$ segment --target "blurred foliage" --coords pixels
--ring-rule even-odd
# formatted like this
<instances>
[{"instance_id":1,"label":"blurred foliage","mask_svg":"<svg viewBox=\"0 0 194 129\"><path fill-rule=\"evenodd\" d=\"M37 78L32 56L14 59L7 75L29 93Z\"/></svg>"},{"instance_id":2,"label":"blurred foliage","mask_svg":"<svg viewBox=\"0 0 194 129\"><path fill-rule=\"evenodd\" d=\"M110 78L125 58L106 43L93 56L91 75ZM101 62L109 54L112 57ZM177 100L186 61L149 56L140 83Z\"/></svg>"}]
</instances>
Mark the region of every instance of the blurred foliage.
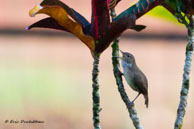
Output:
<instances>
[{"instance_id":1,"label":"blurred foliage","mask_svg":"<svg viewBox=\"0 0 194 129\"><path fill-rule=\"evenodd\" d=\"M183 26L183 25L179 23L175 16L174 16L166 9L162 6L158 6L156 7L147 13L145 14L148 16L152 16L163 19L163 20L172 21L172 23L177 24L175 25Z\"/></svg>"}]
</instances>

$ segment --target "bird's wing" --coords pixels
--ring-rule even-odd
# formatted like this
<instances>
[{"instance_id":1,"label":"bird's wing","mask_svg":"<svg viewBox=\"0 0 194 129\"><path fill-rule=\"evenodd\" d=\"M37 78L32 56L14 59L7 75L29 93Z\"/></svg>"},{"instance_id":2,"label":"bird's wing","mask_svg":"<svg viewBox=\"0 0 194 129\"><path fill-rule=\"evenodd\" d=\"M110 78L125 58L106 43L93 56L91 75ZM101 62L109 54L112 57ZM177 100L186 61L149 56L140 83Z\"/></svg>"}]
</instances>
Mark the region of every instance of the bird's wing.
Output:
<instances>
[{"instance_id":1,"label":"bird's wing","mask_svg":"<svg viewBox=\"0 0 194 129\"><path fill-rule=\"evenodd\" d=\"M147 89L148 91L148 86L147 79L144 74L140 71L142 74L139 74L135 73L134 80L134 85L138 87L141 93L145 95L145 94L149 94L148 93Z\"/></svg>"}]
</instances>

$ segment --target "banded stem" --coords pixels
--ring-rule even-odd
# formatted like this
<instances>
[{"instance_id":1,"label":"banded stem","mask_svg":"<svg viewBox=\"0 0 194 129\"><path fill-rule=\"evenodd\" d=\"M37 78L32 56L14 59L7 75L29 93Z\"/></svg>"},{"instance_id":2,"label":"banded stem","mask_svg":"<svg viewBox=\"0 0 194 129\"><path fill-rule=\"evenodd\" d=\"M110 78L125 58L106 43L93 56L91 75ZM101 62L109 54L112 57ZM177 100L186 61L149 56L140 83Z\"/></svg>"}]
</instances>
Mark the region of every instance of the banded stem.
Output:
<instances>
[{"instance_id":1,"label":"banded stem","mask_svg":"<svg viewBox=\"0 0 194 129\"><path fill-rule=\"evenodd\" d=\"M127 108L129 113L129 115L136 129L143 129L142 124L141 126L140 121L137 115L136 109L135 109L134 105L129 104L132 102L129 99L127 94L126 94L124 86L122 80L122 76L120 72L119 65L119 58L118 60L119 54L119 38L117 38L117 39L113 41L112 48L112 61L114 74L120 95ZM116 14L114 8L112 8L111 11L111 15L113 22L116 17Z\"/></svg>"},{"instance_id":2,"label":"banded stem","mask_svg":"<svg viewBox=\"0 0 194 129\"><path fill-rule=\"evenodd\" d=\"M192 16L192 18L190 20L190 25L186 28L188 28L188 43L186 47L186 55L184 69L182 85L182 87L180 95L180 100L179 105L177 111L177 117L175 122L174 129L181 129L183 124L183 119L185 115L187 103L188 95L190 84L190 78L189 76L191 69L192 55L193 51L194 35L194 16Z\"/></svg>"},{"instance_id":3,"label":"banded stem","mask_svg":"<svg viewBox=\"0 0 194 129\"><path fill-rule=\"evenodd\" d=\"M98 54L94 54L93 70L92 73L92 79L93 85L92 83L93 90L92 94L93 100L93 121L94 129L101 129L100 124L100 118L99 114L101 110L100 106L100 102L99 87L98 81L99 67L98 69L100 55Z\"/></svg>"}]
</instances>

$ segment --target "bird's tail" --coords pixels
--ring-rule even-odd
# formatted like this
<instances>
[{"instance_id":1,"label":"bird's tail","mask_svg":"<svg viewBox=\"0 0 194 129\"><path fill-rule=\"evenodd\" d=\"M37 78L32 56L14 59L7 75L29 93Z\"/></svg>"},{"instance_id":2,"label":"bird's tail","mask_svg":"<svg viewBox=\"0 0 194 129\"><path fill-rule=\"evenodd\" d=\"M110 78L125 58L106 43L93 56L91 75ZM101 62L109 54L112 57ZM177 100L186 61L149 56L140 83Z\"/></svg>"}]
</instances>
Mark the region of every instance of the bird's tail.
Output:
<instances>
[{"instance_id":1,"label":"bird's tail","mask_svg":"<svg viewBox=\"0 0 194 129\"><path fill-rule=\"evenodd\" d=\"M148 95L144 95L146 108L148 108L149 100Z\"/></svg>"}]
</instances>

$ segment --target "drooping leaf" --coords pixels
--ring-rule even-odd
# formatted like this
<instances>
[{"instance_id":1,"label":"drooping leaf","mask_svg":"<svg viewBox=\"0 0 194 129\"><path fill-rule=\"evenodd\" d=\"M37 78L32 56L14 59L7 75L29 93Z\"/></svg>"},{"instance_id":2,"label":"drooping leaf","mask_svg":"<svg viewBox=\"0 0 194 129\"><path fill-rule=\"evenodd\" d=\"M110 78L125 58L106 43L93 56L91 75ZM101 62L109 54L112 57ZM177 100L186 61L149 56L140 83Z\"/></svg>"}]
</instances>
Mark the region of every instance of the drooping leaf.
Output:
<instances>
[{"instance_id":1,"label":"drooping leaf","mask_svg":"<svg viewBox=\"0 0 194 129\"><path fill-rule=\"evenodd\" d=\"M50 17L43 19L29 26L27 29L38 28L47 28L59 30L70 32L68 30L63 27L59 24L58 23L56 20Z\"/></svg>"},{"instance_id":2,"label":"drooping leaf","mask_svg":"<svg viewBox=\"0 0 194 129\"><path fill-rule=\"evenodd\" d=\"M63 8L57 5L46 5L42 6L38 5L39 6L35 6L30 12L30 15L33 16L37 14L46 14L48 15L57 21L59 25L63 27L69 31L76 36L88 46L92 53L93 53L95 48L94 39L90 36L84 34L82 28L82 26L78 23L72 20L69 16L66 10Z\"/></svg>"},{"instance_id":3,"label":"drooping leaf","mask_svg":"<svg viewBox=\"0 0 194 129\"><path fill-rule=\"evenodd\" d=\"M124 18L117 20L119 21L113 21L111 24L110 30L107 30L110 32L108 32L111 37L116 37L121 35L123 31L127 30L125 29L130 29L134 27L135 25L136 27L136 16L134 15L128 15L130 16L122 17ZM109 38L111 39L113 38Z\"/></svg>"},{"instance_id":4,"label":"drooping leaf","mask_svg":"<svg viewBox=\"0 0 194 129\"><path fill-rule=\"evenodd\" d=\"M130 28L131 29L132 29L138 32L139 32L146 28L146 26L142 25L136 25Z\"/></svg>"},{"instance_id":5,"label":"drooping leaf","mask_svg":"<svg viewBox=\"0 0 194 129\"><path fill-rule=\"evenodd\" d=\"M59 0L45 0L39 5L44 6L59 6L63 8L67 12L69 16L81 25L85 34L90 35L91 35L90 32L91 32L90 28L90 24L83 16L73 9L71 8L67 5Z\"/></svg>"},{"instance_id":6,"label":"drooping leaf","mask_svg":"<svg viewBox=\"0 0 194 129\"><path fill-rule=\"evenodd\" d=\"M72 10L75 15L79 20L79 23L83 24L82 25L82 29L83 27L84 34L89 35L91 35L91 24L81 15L76 11L73 9Z\"/></svg>"},{"instance_id":7,"label":"drooping leaf","mask_svg":"<svg viewBox=\"0 0 194 129\"><path fill-rule=\"evenodd\" d=\"M134 15L130 15L126 17L123 17L123 18L113 22L109 25L109 27L102 36L99 40L99 46L98 44L95 48L95 51L100 52L100 53L106 49L110 44L110 43L122 34L126 29L130 29L134 27L136 22L136 16ZM143 25L142 28L143 30Z\"/></svg>"}]
</instances>

